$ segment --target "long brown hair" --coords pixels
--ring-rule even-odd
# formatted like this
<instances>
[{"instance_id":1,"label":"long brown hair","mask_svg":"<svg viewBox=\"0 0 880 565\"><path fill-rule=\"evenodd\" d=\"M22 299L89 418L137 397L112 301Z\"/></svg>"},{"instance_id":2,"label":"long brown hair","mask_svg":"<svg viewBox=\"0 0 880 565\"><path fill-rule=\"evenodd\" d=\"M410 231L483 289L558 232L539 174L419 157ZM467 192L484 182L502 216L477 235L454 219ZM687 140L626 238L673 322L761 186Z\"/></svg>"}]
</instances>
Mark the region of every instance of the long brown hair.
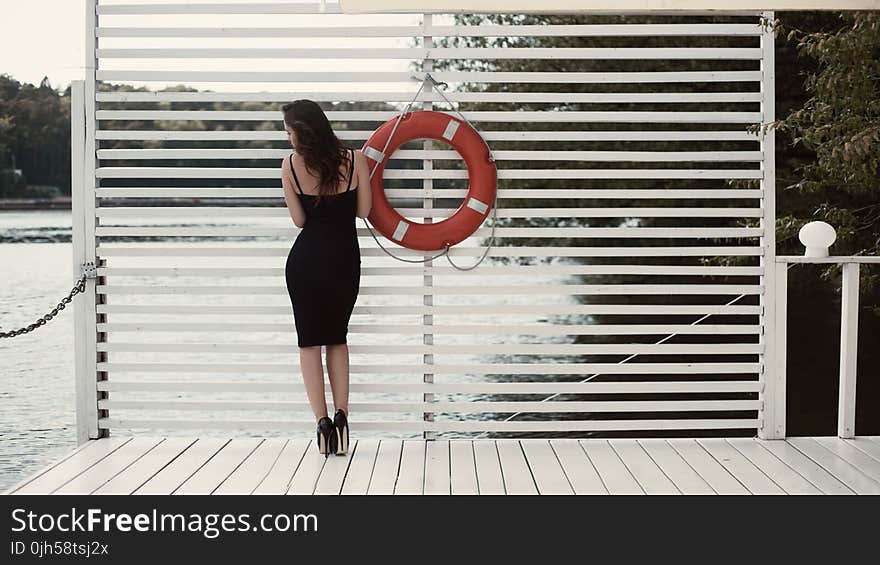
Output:
<instances>
[{"instance_id":1,"label":"long brown hair","mask_svg":"<svg viewBox=\"0 0 880 565\"><path fill-rule=\"evenodd\" d=\"M319 179L318 189L318 203L323 195L332 195L337 193L339 182L346 180L346 174L342 169L342 164L348 161L348 150L334 132L326 115L319 105L312 100L302 99L283 105L284 120L296 135L296 152L302 155L308 172Z\"/></svg>"}]
</instances>

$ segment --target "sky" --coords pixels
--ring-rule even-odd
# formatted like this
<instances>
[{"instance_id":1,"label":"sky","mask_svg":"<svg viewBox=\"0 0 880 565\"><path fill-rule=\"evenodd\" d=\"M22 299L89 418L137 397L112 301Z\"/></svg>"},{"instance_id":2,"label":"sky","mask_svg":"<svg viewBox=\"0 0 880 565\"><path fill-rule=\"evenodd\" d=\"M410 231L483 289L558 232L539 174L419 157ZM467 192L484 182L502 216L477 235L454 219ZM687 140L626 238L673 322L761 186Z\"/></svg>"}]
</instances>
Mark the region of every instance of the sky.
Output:
<instances>
[{"instance_id":1,"label":"sky","mask_svg":"<svg viewBox=\"0 0 880 565\"><path fill-rule=\"evenodd\" d=\"M85 0L0 0L2 24L0 36L0 73L7 73L20 82L38 85L44 76L49 76L50 85L62 92L72 81L84 78L85 44ZM197 27L222 25L251 26L303 26L333 18L333 25L391 25L418 22L419 15L342 15L324 16L278 15L213 16L193 15L174 16L172 25ZM192 68L193 60L183 61L183 67L175 67L178 61L130 60L102 60L102 67L108 69L178 69ZM246 45L254 47L346 47L338 39L310 40L251 40ZM102 16L101 26L169 25L168 16ZM128 40L124 45L117 39L103 39L101 46L106 48L160 46L155 40ZM196 47L225 46L217 40L200 40L188 41L179 39L161 46ZM399 40L383 38L374 39L356 38L358 46L404 46ZM404 61L373 61L369 69L394 71L407 69ZM322 70L334 64L334 60L298 61L301 70ZM270 70L284 67L284 61L252 61L252 70ZM251 83L241 86L243 90L284 88L283 83L262 85ZM166 83L124 81L137 86L147 86L154 90L161 89ZM205 61L201 68L223 69L223 61ZM196 89L216 89L217 83L193 83ZM145 2L145 0L101 0L103 4ZM149 3L179 3L181 0L149 0ZM237 90L236 85L228 84L223 90ZM231 65L242 65L243 60L232 60ZM191 4L207 0L190 0Z\"/></svg>"},{"instance_id":2,"label":"sky","mask_svg":"<svg viewBox=\"0 0 880 565\"><path fill-rule=\"evenodd\" d=\"M63 90L74 80L83 78L84 60L84 30L85 12L83 0L0 0L0 17L3 21L0 37L0 73L8 74L18 81L39 84L43 76L48 76L51 84L57 90Z\"/></svg>"}]
</instances>

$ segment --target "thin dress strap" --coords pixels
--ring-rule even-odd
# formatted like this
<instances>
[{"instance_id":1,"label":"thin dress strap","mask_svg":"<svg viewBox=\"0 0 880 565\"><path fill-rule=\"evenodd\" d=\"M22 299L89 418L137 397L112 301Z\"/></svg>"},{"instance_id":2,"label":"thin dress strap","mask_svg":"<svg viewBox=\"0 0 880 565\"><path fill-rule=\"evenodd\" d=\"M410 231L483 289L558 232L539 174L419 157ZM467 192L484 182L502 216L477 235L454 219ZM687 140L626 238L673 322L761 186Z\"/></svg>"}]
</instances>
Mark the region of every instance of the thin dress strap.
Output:
<instances>
[{"instance_id":1,"label":"thin dress strap","mask_svg":"<svg viewBox=\"0 0 880 565\"><path fill-rule=\"evenodd\" d=\"M350 169L349 175L348 186L346 192L349 192L351 185L353 176L354 160L354 152L353 148L348 150L351 152Z\"/></svg>"},{"instance_id":2,"label":"thin dress strap","mask_svg":"<svg viewBox=\"0 0 880 565\"><path fill-rule=\"evenodd\" d=\"M304 195L304 194L302 190L298 179L294 169L292 158L293 154L292 153L289 157L291 171L292 171L296 186L299 191L299 193Z\"/></svg>"}]
</instances>

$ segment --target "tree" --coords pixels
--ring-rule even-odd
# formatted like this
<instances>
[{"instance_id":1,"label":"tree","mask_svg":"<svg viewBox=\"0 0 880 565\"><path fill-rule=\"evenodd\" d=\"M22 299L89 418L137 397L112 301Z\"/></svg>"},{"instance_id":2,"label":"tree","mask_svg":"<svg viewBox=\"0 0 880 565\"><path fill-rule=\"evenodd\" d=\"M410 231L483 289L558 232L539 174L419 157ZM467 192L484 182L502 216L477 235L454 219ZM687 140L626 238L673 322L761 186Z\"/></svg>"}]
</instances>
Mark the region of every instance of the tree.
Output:
<instances>
[{"instance_id":1,"label":"tree","mask_svg":"<svg viewBox=\"0 0 880 565\"><path fill-rule=\"evenodd\" d=\"M796 40L798 56L814 59L816 69L807 73L803 86L811 97L785 117L764 126L764 130L772 128L793 138L792 147L803 146L811 157L795 170L801 173L797 182L784 187L780 196L788 211L777 219L780 236L786 239L794 237L802 224L817 219L825 220L837 229L836 254L880 255L880 139L880 12L842 12L837 15L842 25L834 31L809 31L787 24L787 19L777 19L769 23L776 37L784 34L788 41ZM880 274L861 268L860 287L863 308L880 317L880 303L877 299ZM831 263L821 271L822 278L827 280L838 277L839 268Z\"/></svg>"}]
</instances>

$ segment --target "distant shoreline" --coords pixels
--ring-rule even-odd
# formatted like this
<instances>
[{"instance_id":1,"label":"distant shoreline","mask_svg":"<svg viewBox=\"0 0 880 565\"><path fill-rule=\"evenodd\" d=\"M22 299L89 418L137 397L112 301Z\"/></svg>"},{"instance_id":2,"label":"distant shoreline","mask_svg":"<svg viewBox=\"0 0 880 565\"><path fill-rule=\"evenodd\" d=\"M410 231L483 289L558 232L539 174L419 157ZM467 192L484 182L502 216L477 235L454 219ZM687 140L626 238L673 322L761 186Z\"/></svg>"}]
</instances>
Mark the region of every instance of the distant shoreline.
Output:
<instances>
[{"instance_id":1,"label":"distant shoreline","mask_svg":"<svg viewBox=\"0 0 880 565\"><path fill-rule=\"evenodd\" d=\"M71 196L63 196L65 197L47 198L20 198L0 199L0 210L28 210L71 209Z\"/></svg>"}]
</instances>

